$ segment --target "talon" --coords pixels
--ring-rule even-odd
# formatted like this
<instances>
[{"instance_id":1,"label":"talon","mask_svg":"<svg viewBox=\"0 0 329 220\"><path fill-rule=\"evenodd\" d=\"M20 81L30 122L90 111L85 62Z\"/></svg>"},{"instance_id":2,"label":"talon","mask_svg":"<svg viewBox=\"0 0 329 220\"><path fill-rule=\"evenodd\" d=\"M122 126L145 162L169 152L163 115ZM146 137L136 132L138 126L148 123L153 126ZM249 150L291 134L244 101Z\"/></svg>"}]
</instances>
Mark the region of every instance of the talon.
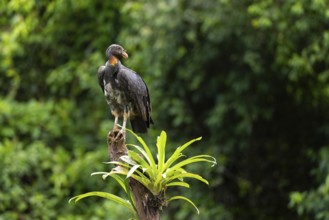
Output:
<instances>
[{"instance_id":1,"label":"talon","mask_svg":"<svg viewBox=\"0 0 329 220\"><path fill-rule=\"evenodd\" d=\"M115 140L116 140L120 137L120 133L124 139L125 137L125 130L121 129L122 130L118 131L117 136L116 134Z\"/></svg>"}]
</instances>

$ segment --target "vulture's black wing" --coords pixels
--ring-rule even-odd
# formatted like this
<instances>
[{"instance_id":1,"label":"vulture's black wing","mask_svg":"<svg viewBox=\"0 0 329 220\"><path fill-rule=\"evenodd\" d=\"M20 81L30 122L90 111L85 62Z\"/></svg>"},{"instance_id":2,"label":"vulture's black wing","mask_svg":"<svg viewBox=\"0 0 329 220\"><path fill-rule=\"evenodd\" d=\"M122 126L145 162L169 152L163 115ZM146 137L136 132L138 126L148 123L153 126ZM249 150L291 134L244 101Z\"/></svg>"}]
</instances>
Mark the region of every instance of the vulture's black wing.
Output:
<instances>
[{"instance_id":1,"label":"vulture's black wing","mask_svg":"<svg viewBox=\"0 0 329 220\"><path fill-rule=\"evenodd\" d=\"M105 87L104 82L105 70L105 66L100 66L98 70L98 81L101 88L104 94L104 85Z\"/></svg>"},{"instance_id":2,"label":"vulture's black wing","mask_svg":"<svg viewBox=\"0 0 329 220\"><path fill-rule=\"evenodd\" d=\"M151 110L151 106L149 94L147 86L141 77L136 73L130 69L122 65L118 74L117 78L125 91L128 98L133 102L137 112L135 112L136 116L131 118L131 123L134 131L140 132L142 133L146 132L150 125L153 121L150 115Z\"/></svg>"}]
</instances>

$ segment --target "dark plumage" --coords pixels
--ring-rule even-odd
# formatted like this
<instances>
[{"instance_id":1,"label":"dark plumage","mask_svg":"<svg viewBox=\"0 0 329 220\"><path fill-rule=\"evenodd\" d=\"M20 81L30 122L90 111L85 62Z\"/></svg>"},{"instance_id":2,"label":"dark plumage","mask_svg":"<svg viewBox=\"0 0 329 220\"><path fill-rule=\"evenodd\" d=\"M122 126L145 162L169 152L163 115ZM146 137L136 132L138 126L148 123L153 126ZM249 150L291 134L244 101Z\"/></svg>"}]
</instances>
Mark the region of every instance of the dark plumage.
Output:
<instances>
[{"instance_id":1,"label":"dark plumage","mask_svg":"<svg viewBox=\"0 0 329 220\"><path fill-rule=\"evenodd\" d=\"M128 58L128 55L122 46L113 44L108 47L106 53L108 60L104 66L100 66L98 70L98 76L99 84L103 91L112 113L115 118L113 130L117 125L119 117L123 117L123 123L121 131L122 133L125 131L126 123L129 117L134 132L141 133L146 133L150 125L153 121L151 117L151 106L148 88L142 78L134 71L124 66L120 61L124 58Z\"/></svg>"}]
</instances>

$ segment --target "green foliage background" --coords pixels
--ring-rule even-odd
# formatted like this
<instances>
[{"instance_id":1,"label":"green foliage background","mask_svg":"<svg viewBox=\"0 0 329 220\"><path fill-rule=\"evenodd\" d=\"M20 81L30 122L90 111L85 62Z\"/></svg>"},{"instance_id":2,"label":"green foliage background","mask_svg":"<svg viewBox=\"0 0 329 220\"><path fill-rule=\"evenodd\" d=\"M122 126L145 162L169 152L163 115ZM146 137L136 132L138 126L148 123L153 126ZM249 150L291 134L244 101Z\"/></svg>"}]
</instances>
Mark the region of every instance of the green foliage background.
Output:
<instances>
[{"instance_id":1,"label":"green foliage background","mask_svg":"<svg viewBox=\"0 0 329 220\"><path fill-rule=\"evenodd\" d=\"M108 45L115 42L123 45L131 57L124 63L141 74L149 86L152 102L155 125L145 137L153 144L159 130L166 130L172 142L171 149L195 137L203 136L203 141L193 148L193 154L209 154L216 157L219 165L214 168L195 166L195 172L201 173L210 183L210 187L191 181L191 189L183 193L197 203L201 213L199 217L186 205L178 203L164 212L167 219L329 219L329 52L329 0L259 1L215 0L106 1L94 0L50 0L46 1L28 0L0 0L0 219L123 219L124 212L118 207L101 199L88 199L76 205L68 204L68 199L75 195L94 190L117 192L120 188L112 182L102 182L96 177L89 177L90 173L104 169L103 161L107 161L106 134L112 126L112 119L97 82L97 68L105 62L105 51Z\"/></svg>"}]
</instances>

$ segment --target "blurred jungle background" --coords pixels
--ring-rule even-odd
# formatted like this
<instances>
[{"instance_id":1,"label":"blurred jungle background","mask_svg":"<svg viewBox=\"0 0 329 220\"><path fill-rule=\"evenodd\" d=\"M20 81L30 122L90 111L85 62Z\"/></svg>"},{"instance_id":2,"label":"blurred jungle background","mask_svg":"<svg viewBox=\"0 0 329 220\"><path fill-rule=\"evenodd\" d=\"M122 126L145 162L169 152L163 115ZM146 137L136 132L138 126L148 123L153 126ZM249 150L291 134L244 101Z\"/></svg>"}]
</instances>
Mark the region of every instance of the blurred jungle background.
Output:
<instances>
[{"instance_id":1,"label":"blurred jungle background","mask_svg":"<svg viewBox=\"0 0 329 220\"><path fill-rule=\"evenodd\" d=\"M212 168L207 165L193 166L191 171L202 174L210 182L210 186L191 180L191 189L177 189L179 193L195 201L201 212L198 216L188 204L175 202L165 209L163 219L244 220L329 219L329 4L328 0L161 0L157 1L135 0L1 0L0 11L0 219L64 219L126 219L125 210L113 203L99 198L88 198L76 204L68 204L68 200L75 195L91 191L104 191L120 194L120 187L108 179L104 181L98 176L89 176L92 172L109 170L107 154L106 135L112 127L113 119L97 82L97 68L106 62L105 50L112 43L122 44L131 56L123 63L138 72L149 86L155 124L144 138L151 146L161 130L167 131L170 142L169 151L191 139L202 136L202 140L190 148L189 155L208 154L215 156L219 164ZM131 137L128 142L137 143Z\"/></svg>"}]
</instances>

